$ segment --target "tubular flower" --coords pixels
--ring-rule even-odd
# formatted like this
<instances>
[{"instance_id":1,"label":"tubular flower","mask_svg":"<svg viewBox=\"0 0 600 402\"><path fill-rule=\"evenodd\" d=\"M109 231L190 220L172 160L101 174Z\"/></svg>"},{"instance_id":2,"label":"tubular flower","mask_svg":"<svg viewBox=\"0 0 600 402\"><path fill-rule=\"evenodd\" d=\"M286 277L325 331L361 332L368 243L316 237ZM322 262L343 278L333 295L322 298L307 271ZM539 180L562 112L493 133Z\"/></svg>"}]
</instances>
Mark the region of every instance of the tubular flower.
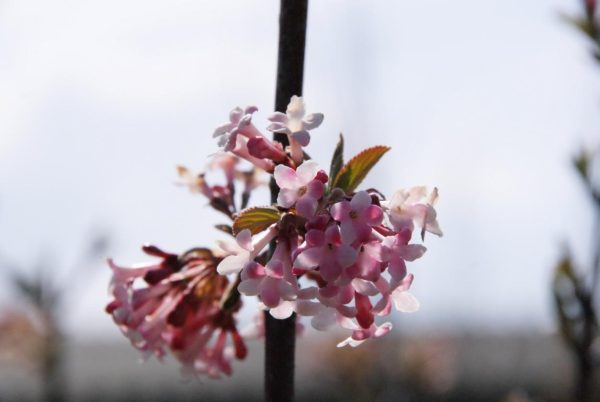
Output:
<instances>
[{"instance_id":1,"label":"tubular flower","mask_svg":"<svg viewBox=\"0 0 600 402\"><path fill-rule=\"evenodd\" d=\"M252 114L259 110L254 106L249 106L242 110L240 107L234 108L230 113L229 117L230 121L220 126L214 131L213 136L214 138L218 138L218 145L222 147L226 151L231 151L235 148L238 134L251 138L261 134L258 131L252 124Z\"/></svg>"},{"instance_id":2,"label":"tubular flower","mask_svg":"<svg viewBox=\"0 0 600 402\"><path fill-rule=\"evenodd\" d=\"M306 115L304 102L302 98L297 96L293 96L290 101L287 107L286 113L276 112L268 118L272 123L266 128L270 131L277 133L283 133L287 135L290 145L290 150L293 160L297 162L302 161L302 154L301 147L309 145L310 139L309 130L316 128L322 123L324 117L322 113L317 113Z\"/></svg>"},{"instance_id":3,"label":"tubular flower","mask_svg":"<svg viewBox=\"0 0 600 402\"><path fill-rule=\"evenodd\" d=\"M148 254L162 259L157 263L140 265L129 268L118 266L109 260L113 275L110 288L113 299L105 308L132 345L147 355L153 354L162 359L168 350L181 362L186 373L206 374L212 377L218 377L222 374L231 374L231 358L243 359L246 355L246 347L236 327L235 315L241 306L239 300L225 307L223 300L227 295L229 280L217 273L216 268L219 259L209 249L193 249L180 256L164 252L156 247L146 246L143 250ZM233 346L226 345L229 337Z\"/></svg>"},{"instance_id":4,"label":"tubular flower","mask_svg":"<svg viewBox=\"0 0 600 402\"><path fill-rule=\"evenodd\" d=\"M243 359L247 353L242 333L253 339L264 335L264 323L261 317L245 331L237 331L237 315L244 297L258 297L258 306L280 320L295 313L300 317L310 317L311 326L320 331L336 326L347 334L337 347L357 346L371 338L378 338L390 332L393 326L386 319L392 312L411 313L419 309L419 301L410 291L414 277L410 270L410 263L422 257L427 250L421 243L426 232L442 236L435 209L438 193L436 188L429 194L424 186L397 191L389 200L377 189L362 190L358 187L389 147L379 146L368 148L344 163L343 139L338 143L327 174L314 160L308 160L303 148L310 143L309 131L320 126L323 114L306 114L302 97L292 97L286 112L272 114L267 130L288 135L289 146L285 147L263 135L252 122L255 107L232 109L229 122L214 130L221 148L207 168L224 172L225 183L212 183L212 175L194 174L182 166L178 170L182 181L191 191L206 196L212 207L226 215L230 223L217 225L218 229L234 237L234 241L217 241L218 251L196 248L180 256L149 246L144 248L145 253L158 258L157 262L125 268L108 261L113 274L109 289L113 299L107 306L107 311L134 346L146 354L162 357L169 352L179 360L187 374L217 377L231 374L233 358ZM247 207L252 193L265 182L258 175L265 172L270 175L277 200L271 205ZM241 159L253 165L250 170L239 171ZM422 236L413 236L416 229Z\"/></svg>"}]
</instances>

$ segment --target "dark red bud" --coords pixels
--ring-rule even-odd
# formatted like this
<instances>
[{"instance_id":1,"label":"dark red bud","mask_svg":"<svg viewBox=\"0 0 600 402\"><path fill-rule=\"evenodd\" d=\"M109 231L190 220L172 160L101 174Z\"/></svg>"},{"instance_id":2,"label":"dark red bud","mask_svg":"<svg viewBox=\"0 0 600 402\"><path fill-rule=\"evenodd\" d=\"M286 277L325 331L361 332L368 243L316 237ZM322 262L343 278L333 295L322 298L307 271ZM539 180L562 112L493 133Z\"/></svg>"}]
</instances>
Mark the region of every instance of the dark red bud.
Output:
<instances>
[{"instance_id":1,"label":"dark red bud","mask_svg":"<svg viewBox=\"0 0 600 402\"><path fill-rule=\"evenodd\" d=\"M327 184L329 179L329 177L328 176L324 170L320 170L315 177L315 180L319 180L320 181L324 184Z\"/></svg>"}]
</instances>

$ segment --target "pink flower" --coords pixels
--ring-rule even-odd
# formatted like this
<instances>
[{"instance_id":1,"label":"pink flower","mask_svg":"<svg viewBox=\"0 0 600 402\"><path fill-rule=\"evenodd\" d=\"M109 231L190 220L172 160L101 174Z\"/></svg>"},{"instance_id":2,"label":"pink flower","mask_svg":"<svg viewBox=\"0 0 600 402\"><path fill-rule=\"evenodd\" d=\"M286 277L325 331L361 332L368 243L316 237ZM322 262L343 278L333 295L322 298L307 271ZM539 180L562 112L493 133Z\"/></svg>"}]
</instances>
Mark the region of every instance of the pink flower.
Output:
<instances>
[{"instance_id":1,"label":"pink flower","mask_svg":"<svg viewBox=\"0 0 600 402\"><path fill-rule=\"evenodd\" d=\"M321 276L327 281L333 281L339 277L343 269L348 267L356 261L357 251L352 247L347 244L342 244L338 225L330 225L325 232L313 229L308 231L306 235L306 247L303 251L299 253L294 262L294 268L302 270L310 270L318 268Z\"/></svg>"},{"instance_id":2,"label":"pink flower","mask_svg":"<svg viewBox=\"0 0 600 402\"><path fill-rule=\"evenodd\" d=\"M266 128L270 131L278 133L283 133L287 134L289 139L292 158L297 164L303 159L301 146L306 146L310 141L310 135L308 131L318 127L323 122L323 114L319 113L306 115L304 103L301 97L296 96L292 96L291 100L287 107L286 114L280 112L276 112L268 118L272 123Z\"/></svg>"},{"instance_id":3,"label":"pink flower","mask_svg":"<svg viewBox=\"0 0 600 402\"><path fill-rule=\"evenodd\" d=\"M421 228L421 237L423 238L426 231L442 237L442 232L436 218L437 215L434 206L438 197L438 191L435 187L428 197L426 187L414 187L408 190L400 190L395 193L389 201L382 203L388 212L390 220L396 231L400 232L402 229L407 228L412 231L415 225Z\"/></svg>"},{"instance_id":4,"label":"pink flower","mask_svg":"<svg viewBox=\"0 0 600 402\"><path fill-rule=\"evenodd\" d=\"M259 295L260 299L276 318L287 318L293 313L293 304L283 303L286 301L292 301L297 298L298 286L296 276L292 273L291 262L291 251L294 240L288 239L284 236L280 236L276 247L272 257L265 267L254 261L247 263L241 274L241 282L238 289L241 293L250 296Z\"/></svg>"},{"instance_id":5,"label":"pink flower","mask_svg":"<svg viewBox=\"0 0 600 402\"><path fill-rule=\"evenodd\" d=\"M243 110L239 107L234 108L230 113L229 117L230 121L220 126L214 131L213 136L214 138L218 138L218 145L224 148L225 151L232 151L235 147L238 133L250 138L261 134L251 123L252 115L254 113L258 110L255 106L248 106Z\"/></svg>"},{"instance_id":6,"label":"pink flower","mask_svg":"<svg viewBox=\"0 0 600 402\"><path fill-rule=\"evenodd\" d=\"M316 309L314 306L311 311L306 308L297 310L298 314L303 315L312 315L311 324L314 328L320 331L324 331L336 323L343 327L347 327L347 323L351 321L350 319L355 317L357 313L356 308L346 305L353 300L354 292L350 285L338 286L330 284L318 290L317 297L319 302Z\"/></svg>"},{"instance_id":7,"label":"pink flower","mask_svg":"<svg viewBox=\"0 0 600 402\"><path fill-rule=\"evenodd\" d=\"M222 241L218 242L220 248L224 250L228 255L218 264L217 271L222 275L240 272L248 262L252 261L276 235L276 228L271 228L262 238L253 244L250 230L246 229L240 231L236 237L236 243L226 242Z\"/></svg>"},{"instance_id":8,"label":"pink flower","mask_svg":"<svg viewBox=\"0 0 600 402\"><path fill-rule=\"evenodd\" d=\"M375 240L362 244L358 250L357 258L355 264L347 269L345 272L345 276L350 280L356 278L360 278L374 282L378 279L381 273L384 260L383 250L380 240Z\"/></svg>"},{"instance_id":9,"label":"pink flower","mask_svg":"<svg viewBox=\"0 0 600 402\"><path fill-rule=\"evenodd\" d=\"M277 185L281 188L276 203L285 208L290 208L295 205L299 215L306 217L313 217L318 207L318 200L322 197L324 190L324 183L327 179L319 175L319 168L316 162L310 160L304 162L295 170L283 165L276 166L274 173L274 177Z\"/></svg>"},{"instance_id":10,"label":"pink flower","mask_svg":"<svg viewBox=\"0 0 600 402\"><path fill-rule=\"evenodd\" d=\"M187 371L196 374L206 374L213 377L231 373L230 362L233 356L241 360L247 355L246 347L236 328L234 316L241 306L240 302L220 304L227 297L228 279L217 274L216 266L219 260L209 249L193 249L180 256L164 252L156 247L144 247L145 253L162 258L160 262L131 268L117 266L109 259L109 264L113 272L110 290L114 299L107 305L106 310L135 347L146 354L154 354L161 359L168 350L177 357ZM234 353L228 354L225 347L227 336L231 337Z\"/></svg>"},{"instance_id":11,"label":"pink flower","mask_svg":"<svg viewBox=\"0 0 600 402\"><path fill-rule=\"evenodd\" d=\"M331 215L336 221L340 222L341 230L341 238L344 243L350 244L356 241L363 242L368 240L372 231L372 227L381 224L383 217L383 213L380 207L372 204L371 196L365 191L361 191L356 193L350 202L344 201L335 204L330 208Z\"/></svg>"},{"instance_id":12,"label":"pink flower","mask_svg":"<svg viewBox=\"0 0 600 402\"><path fill-rule=\"evenodd\" d=\"M407 273L405 261L413 261L423 256L426 250L424 246L416 244L408 244L410 237L410 233L407 229L402 232L393 236L386 237L383 241L385 258L389 263L388 271L391 275L393 288L405 277Z\"/></svg>"},{"instance_id":13,"label":"pink flower","mask_svg":"<svg viewBox=\"0 0 600 402\"><path fill-rule=\"evenodd\" d=\"M410 313L418 311L419 307L419 302L412 294L408 292L412 283L414 278L412 274L408 274L401 280L393 286L390 286L386 280L381 277L375 284L375 285L382 297L373 308L373 311L376 315L383 316L389 315L392 304L399 312Z\"/></svg>"}]
</instances>

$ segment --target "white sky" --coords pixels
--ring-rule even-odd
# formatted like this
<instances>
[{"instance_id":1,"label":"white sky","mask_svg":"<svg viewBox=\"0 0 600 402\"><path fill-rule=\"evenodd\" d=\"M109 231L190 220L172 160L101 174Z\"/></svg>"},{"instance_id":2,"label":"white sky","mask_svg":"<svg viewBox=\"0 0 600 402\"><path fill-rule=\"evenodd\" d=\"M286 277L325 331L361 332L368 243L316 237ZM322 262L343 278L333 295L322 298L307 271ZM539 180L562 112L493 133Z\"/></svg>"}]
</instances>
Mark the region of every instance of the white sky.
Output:
<instances>
[{"instance_id":1,"label":"white sky","mask_svg":"<svg viewBox=\"0 0 600 402\"><path fill-rule=\"evenodd\" d=\"M327 167L339 131L346 135L348 156L369 145L388 144L394 147L365 183L390 194L397 188L423 184L440 187L439 220L447 236L427 239L428 252L422 260L411 265L416 278L413 290L423 304L420 313L399 319L402 326L431 329L552 329L550 274L564 239L575 245L580 260L587 261L591 208L568 160L581 144L597 144L600 110L599 72L591 59L584 39L558 19L558 11L577 11L577 0L485 0L369 2L365 1L314 1L310 4L304 93L309 110L326 114L324 124L314 133L309 153ZM143 259L139 246L149 241L171 251L212 244L216 233L209 224L223 222L202 200L173 185L177 163L200 169L217 146L210 135L235 105L257 104L260 123L273 108L276 59L278 1L4 1L0 2L0 251L26 266L49 254L62 266L74 262L90 228L108 228L113 236L112 255L123 264ZM107 299L108 268L100 267L84 282L76 282L68 300L67 328L78 337L118 335L108 316L102 311ZM0 302L11 302L4 285Z\"/></svg>"}]
</instances>

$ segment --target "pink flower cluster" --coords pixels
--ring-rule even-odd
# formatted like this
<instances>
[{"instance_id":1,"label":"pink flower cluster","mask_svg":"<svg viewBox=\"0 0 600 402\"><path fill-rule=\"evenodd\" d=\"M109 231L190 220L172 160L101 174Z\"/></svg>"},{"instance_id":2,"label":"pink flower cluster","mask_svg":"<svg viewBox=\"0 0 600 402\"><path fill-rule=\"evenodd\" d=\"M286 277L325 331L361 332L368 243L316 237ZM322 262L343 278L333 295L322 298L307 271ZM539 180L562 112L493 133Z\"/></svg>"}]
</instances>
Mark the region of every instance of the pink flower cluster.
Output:
<instances>
[{"instance_id":1,"label":"pink flower cluster","mask_svg":"<svg viewBox=\"0 0 600 402\"><path fill-rule=\"evenodd\" d=\"M368 339L383 336L391 330L392 324L384 319L394 308L401 312L415 312L420 304L409 291L414 276L407 271L407 263L422 257L426 250L424 246L413 242L413 232L417 230L422 241L426 232L442 236L434 207L438 197L437 188L428 193L424 186L398 191L389 199L374 189L360 191L356 188L388 148L381 146L366 149L344 164L342 141L338 144L328 173L306 155L304 147L310 143L310 132L323 122L322 113L307 114L302 98L293 96L285 113L276 113L269 117L268 131L286 135L286 144L272 141L259 131L252 122L257 107L235 108L230 114L229 121L215 130L214 135L222 149L214 157L208 168L222 170L226 183L210 185L204 174L194 175L186 168L178 167L180 177L192 192L203 194L214 208L231 219L231 223L217 227L234 236L236 241L218 241L220 252L195 248L179 257L148 246L146 252L162 259L159 263L124 269L109 261L113 274L111 289L114 300L106 307L122 331L139 350L162 357L169 349L188 371L215 377L232 372L230 363L233 356L243 359L247 350L236 326L236 315L242 303L241 295L258 297L261 307L276 318L283 319L295 314L310 317L311 325L318 330L325 330L335 325L347 331L348 337L337 346L356 346ZM278 188L276 203L268 206L247 208L251 192L262 183L257 175L263 171L269 173ZM250 171L237 170L241 158L254 166ZM262 334L263 323L258 321L253 333ZM236 187L243 186L240 197L236 197Z\"/></svg>"},{"instance_id":2,"label":"pink flower cluster","mask_svg":"<svg viewBox=\"0 0 600 402\"><path fill-rule=\"evenodd\" d=\"M129 268L121 267L108 260L113 273L110 290L114 299L107 305L106 310L133 345L147 356L154 354L161 359L168 349L180 361L186 374L204 374L217 379L222 374L231 374L231 358L244 359L247 353L246 345L237 329L234 315L240 307L239 299L229 303L225 298L230 281L216 272L216 266L220 260L208 249L193 249L180 256L168 253L152 246L146 246L142 249L148 254L160 258L158 263L140 265ZM232 346L227 345L230 337Z\"/></svg>"},{"instance_id":3,"label":"pink flower cluster","mask_svg":"<svg viewBox=\"0 0 600 402\"><path fill-rule=\"evenodd\" d=\"M425 246L410 243L415 224L429 232L440 234L432 205L427 203L402 204L402 208L394 203L384 203L378 194L361 191L351 196L342 196L340 200L323 196L322 185L327 176L314 168L312 177L303 182L300 175L283 169L276 169L275 178L280 187L279 202L288 212L296 208L296 214L302 218L299 228L297 220L282 221L268 229L267 233L252 242L249 229L242 230L237 237L237 252L230 245L226 249L232 254L222 261L217 268L221 274L240 273L241 280L238 290L246 296L259 296L266 309L276 318L287 318L294 312L301 316L312 316L311 325L318 330L325 330L335 324L352 331L350 337L339 344L355 346L369 338L385 335L393 326L388 322L378 325L375 318L390 315L392 305L400 312L412 312L418 309L418 300L408 292L414 276L407 272L406 261L414 261L425 253ZM254 259L272 239L276 239L276 249L270 260L263 266ZM297 171L309 170L305 165L314 166L311 162L305 162ZM299 183L303 184L306 190L297 191ZM413 217L409 220L399 220L406 215ZM300 285L306 277L305 286Z\"/></svg>"}]
</instances>

